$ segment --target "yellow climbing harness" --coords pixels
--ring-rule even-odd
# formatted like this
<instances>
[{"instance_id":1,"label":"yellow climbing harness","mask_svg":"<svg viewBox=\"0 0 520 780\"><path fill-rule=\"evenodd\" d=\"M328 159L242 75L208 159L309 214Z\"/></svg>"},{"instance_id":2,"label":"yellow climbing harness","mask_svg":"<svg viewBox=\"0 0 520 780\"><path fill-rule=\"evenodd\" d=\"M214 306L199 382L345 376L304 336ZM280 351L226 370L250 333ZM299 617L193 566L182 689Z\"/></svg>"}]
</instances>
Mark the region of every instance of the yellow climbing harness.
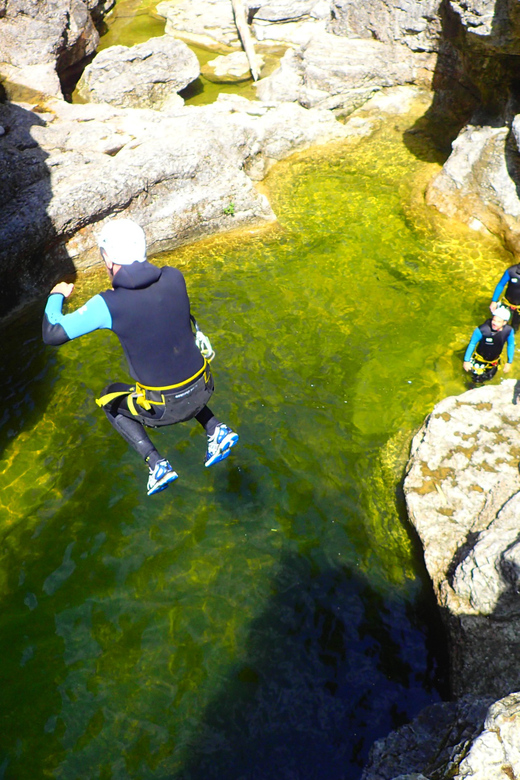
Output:
<instances>
[{"instance_id":1,"label":"yellow climbing harness","mask_svg":"<svg viewBox=\"0 0 520 780\"><path fill-rule=\"evenodd\" d=\"M519 305L515 305L509 302L505 295L504 295L502 299L501 304L502 304L509 308L513 311L516 311L520 309L520 303Z\"/></svg>"},{"instance_id":2,"label":"yellow climbing harness","mask_svg":"<svg viewBox=\"0 0 520 780\"><path fill-rule=\"evenodd\" d=\"M204 363L201 369L191 377L179 383L168 386L158 387L146 386L138 382L132 387L126 390L115 391L104 395L95 400L98 406L103 407L120 397L127 396L127 404L130 411L135 416L139 415L139 411L136 407L136 403L143 409L150 410L152 405L163 406L165 405L164 391L180 389L190 384L203 375L206 383L210 380L207 371L209 364L208 360L204 357ZM147 391L160 394L161 400L153 400L147 396Z\"/></svg>"},{"instance_id":3,"label":"yellow climbing harness","mask_svg":"<svg viewBox=\"0 0 520 780\"><path fill-rule=\"evenodd\" d=\"M493 367L500 365L501 361L501 357L499 357L493 361L489 361L485 359L481 356L475 351L472 356L471 361L473 368L474 374L480 374L484 373Z\"/></svg>"}]
</instances>

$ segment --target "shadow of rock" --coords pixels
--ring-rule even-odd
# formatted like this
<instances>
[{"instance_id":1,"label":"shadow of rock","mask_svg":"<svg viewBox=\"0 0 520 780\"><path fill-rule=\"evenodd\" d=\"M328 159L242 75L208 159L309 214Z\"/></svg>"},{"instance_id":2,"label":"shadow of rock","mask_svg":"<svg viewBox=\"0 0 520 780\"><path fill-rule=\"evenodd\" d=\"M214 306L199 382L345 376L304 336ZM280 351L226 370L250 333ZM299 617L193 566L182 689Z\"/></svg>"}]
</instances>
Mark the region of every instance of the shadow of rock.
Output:
<instances>
[{"instance_id":1,"label":"shadow of rock","mask_svg":"<svg viewBox=\"0 0 520 780\"><path fill-rule=\"evenodd\" d=\"M255 780L301 778L307 780L351 780L359 776L373 741L412 717L426 697L435 700L443 688L435 656L436 632L429 619L426 595L413 605L375 591L363 577L347 569L314 572L309 563L287 553L272 586L272 596L262 615L251 623L244 657L225 681L220 694L207 709L202 722L188 748L184 767L177 776L183 780L197 780L228 777ZM426 666L417 660L426 657Z\"/></svg>"}]
</instances>

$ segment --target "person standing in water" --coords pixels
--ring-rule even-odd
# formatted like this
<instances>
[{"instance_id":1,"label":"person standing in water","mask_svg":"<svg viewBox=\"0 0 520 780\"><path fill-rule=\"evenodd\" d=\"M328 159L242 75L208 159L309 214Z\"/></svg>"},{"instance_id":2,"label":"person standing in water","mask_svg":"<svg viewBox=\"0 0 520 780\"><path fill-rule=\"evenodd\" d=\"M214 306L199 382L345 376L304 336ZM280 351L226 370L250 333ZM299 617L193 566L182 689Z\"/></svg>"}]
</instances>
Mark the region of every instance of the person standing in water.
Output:
<instances>
[{"instance_id":1,"label":"person standing in water","mask_svg":"<svg viewBox=\"0 0 520 780\"><path fill-rule=\"evenodd\" d=\"M495 288L490 306L491 313L494 313L499 305L499 300L505 288L504 295L501 304L507 306L512 312L511 327L516 331L520 322L520 263L510 267L506 270Z\"/></svg>"},{"instance_id":2,"label":"person standing in water","mask_svg":"<svg viewBox=\"0 0 520 780\"><path fill-rule=\"evenodd\" d=\"M151 441L144 427L157 428L195 418L205 429L207 436L206 468L225 459L240 437L217 419L207 404L215 388L208 361L197 346L191 326L190 304L183 274L173 267L159 268L147 261L145 233L132 219L113 219L106 223L100 233L98 244L112 287L88 300L86 304L70 314L62 314L63 301L71 295L74 286L62 281L51 289L45 309L42 331L44 343L58 346L98 329L110 329L118 336L136 385L116 383L106 387L97 402L103 409L111 425L137 452L149 466L147 493L151 495L164 489L178 477L167 459L162 457Z\"/></svg>"},{"instance_id":3,"label":"person standing in water","mask_svg":"<svg viewBox=\"0 0 520 780\"><path fill-rule=\"evenodd\" d=\"M504 373L509 373L514 356L514 332L512 327L507 324L510 316L510 310L504 306L498 306L495 310L493 317L487 320L474 331L465 353L463 366L464 370L471 373L472 379L475 383L481 383L492 379L497 372L503 347L507 342L507 362L504 366Z\"/></svg>"}]
</instances>

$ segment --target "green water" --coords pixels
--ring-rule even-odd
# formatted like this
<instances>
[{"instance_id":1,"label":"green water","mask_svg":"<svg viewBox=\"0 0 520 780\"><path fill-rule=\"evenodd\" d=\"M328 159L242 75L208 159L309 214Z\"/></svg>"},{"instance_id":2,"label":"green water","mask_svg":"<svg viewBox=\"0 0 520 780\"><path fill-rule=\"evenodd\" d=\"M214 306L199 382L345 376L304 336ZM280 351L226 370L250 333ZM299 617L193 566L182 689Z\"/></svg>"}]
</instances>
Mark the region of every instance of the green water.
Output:
<instances>
[{"instance_id":1,"label":"green water","mask_svg":"<svg viewBox=\"0 0 520 780\"><path fill-rule=\"evenodd\" d=\"M509 258L494 241L457 227L423 208L422 187L438 165L419 161L401 141L409 119L399 119L356 147L344 144L298 156L276 167L266 183L280 226L240 232L187 247L159 260L177 265L185 273L195 315L216 349L214 411L240 433L240 442L227 461L204 470L205 437L195 421L151 434L181 477L169 490L151 499L145 495L146 469L105 421L93 400L107 382L127 379L126 366L115 336L101 331L53 350L41 344L40 319L45 300L2 328L3 414L0 420L0 622L0 778L87 778L356 780L372 741L446 693L440 632L418 549L402 516L399 485L411 435L438 399L465 389L460 359L474 325L484 320L491 291ZM102 271L80 277L71 305L76 306L108 284Z\"/></svg>"}]
</instances>

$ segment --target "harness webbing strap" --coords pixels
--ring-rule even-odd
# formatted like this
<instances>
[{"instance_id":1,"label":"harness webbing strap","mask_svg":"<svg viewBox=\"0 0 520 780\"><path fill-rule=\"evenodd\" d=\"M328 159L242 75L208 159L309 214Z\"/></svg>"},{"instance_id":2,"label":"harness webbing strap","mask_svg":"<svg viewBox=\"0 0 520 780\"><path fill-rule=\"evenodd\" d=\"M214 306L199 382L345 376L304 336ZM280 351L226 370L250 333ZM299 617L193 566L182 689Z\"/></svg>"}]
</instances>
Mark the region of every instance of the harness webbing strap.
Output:
<instances>
[{"instance_id":1,"label":"harness webbing strap","mask_svg":"<svg viewBox=\"0 0 520 780\"><path fill-rule=\"evenodd\" d=\"M472 360L473 360L479 363L484 364L487 366L495 366L499 365L500 361L500 357L493 361L486 360L475 351L473 355Z\"/></svg>"},{"instance_id":2,"label":"harness webbing strap","mask_svg":"<svg viewBox=\"0 0 520 780\"><path fill-rule=\"evenodd\" d=\"M146 386L136 381L136 385L125 390L108 393L95 400L96 404L102 408L117 399L127 395L127 405L132 415L137 416L139 413L135 405L136 403L142 408L148 411L152 405L165 405L165 401L163 391L181 388L191 383L204 373L206 381L209 381L206 373L208 362L205 358L204 363L201 369L191 377L179 383L167 386L160 387ZM146 397L146 390L156 392L161 394L161 401L153 401Z\"/></svg>"},{"instance_id":3,"label":"harness webbing strap","mask_svg":"<svg viewBox=\"0 0 520 780\"><path fill-rule=\"evenodd\" d=\"M504 294L502 301L506 306L514 311L516 311L520 308L520 304L515 305L509 302L505 295Z\"/></svg>"}]
</instances>

